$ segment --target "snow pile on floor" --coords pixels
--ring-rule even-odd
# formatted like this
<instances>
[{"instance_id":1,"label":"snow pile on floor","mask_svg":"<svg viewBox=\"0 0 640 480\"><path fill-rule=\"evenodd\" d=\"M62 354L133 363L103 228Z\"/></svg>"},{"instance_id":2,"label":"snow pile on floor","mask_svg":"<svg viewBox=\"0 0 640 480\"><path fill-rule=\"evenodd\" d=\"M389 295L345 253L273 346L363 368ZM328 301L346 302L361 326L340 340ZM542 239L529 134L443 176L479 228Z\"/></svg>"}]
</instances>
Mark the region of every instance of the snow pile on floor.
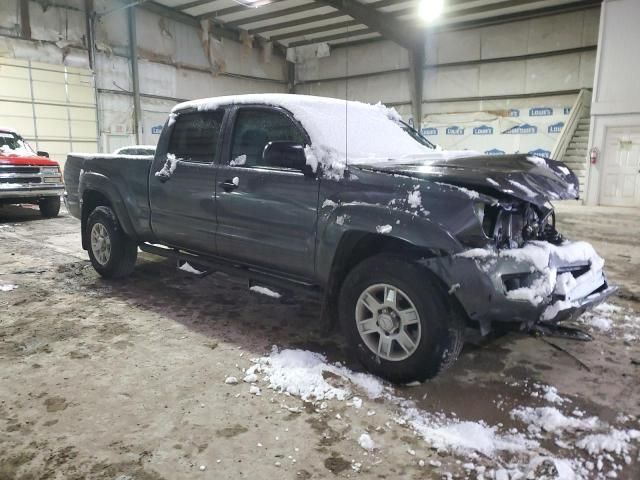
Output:
<instances>
[{"instance_id":1,"label":"snow pile on floor","mask_svg":"<svg viewBox=\"0 0 640 480\"><path fill-rule=\"evenodd\" d=\"M603 478L617 474L636 452L640 431L611 425L594 416L585 416L583 412L571 406L572 401L561 396L554 386L533 383L532 397L545 401L548 405L537 407L523 405L512 409L510 414L513 419L526 425L525 429L507 428L500 424L490 425L482 421L468 421L440 412L431 412L418 408L414 402L397 396L392 388L373 375L354 372L342 365L329 363L324 355L308 351L288 349L279 350L275 347L269 355L252 360L253 365L244 371L245 377L254 385L261 381L272 390L319 404L321 409L328 400L346 401L346 405L358 409L364 406L359 394L371 400L379 399L396 408L396 423L408 427L433 449L446 456L452 454L467 459L466 470L475 472L477 478L509 479L532 478L564 479ZM363 433L355 439L361 448L369 452L380 449L369 433ZM545 445L552 441L562 450L569 450L568 458L557 458L549 454ZM561 411L565 407L572 410L571 414Z\"/></svg>"},{"instance_id":2,"label":"snow pile on floor","mask_svg":"<svg viewBox=\"0 0 640 480\"><path fill-rule=\"evenodd\" d=\"M281 297L281 294L266 287L255 285L257 286L251 286L249 290L253 292L268 296L276 299Z\"/></svg>"},{"instance_id":3,"label":"snow pile on floor","mask_svg":"<svg viewBox=\"0 0 640 480\"><path fill-rule=\"evenodd\" d=\"M497 427L488 425L483 422L462 421L449 418L442 414L431 414L410 406L410 408L406 408L399 419L401 423L405 422L436 450L452 451L456 453L467 454L478 452L486 456L494 456L498 451L517 452L525 452L538 446L538 442L526 439L524 435L518 433L514 434L500 434Z\"/></svg>"},{"instance_id":4,"label":"snow pile on floor","mask_svg":"<svg viewBox=\"0 0 640 480\"><path fill-rule=\"evenodd\" d=\"M256 360L258 368L253 368L264 374L269 387L277 391L297 396L306 401L318 401L335 399L340 400L345 400L353 396L352 387L372 398L378 398L386 390L381 380L371 375L353 372L342 365L329 364L323 355L314 352L286 349L279 352L275 347L270 355ZM326 379L332 379L331 383Z\"/></svg>"},{"instance_id":5,"label":"snow pile on floor","mask_svg":"<svg viewBox=\"0 0 640 480\"><path fill-rule=\"evenodd\" d=\"M612 315L621 312L623 308L607 303L596 306L592 311L587 312L580 317L579 321L587 326L599 331L606 332L612 331L613 323Z\"/></svg>"},{"instance_id":6,"label":"snow pile on floor","mask_svg":"<svg viewBox=\"0 0 640 480\"><path fill-rule=\"evenodd\" d=\"M512 417L528 424L528 430L537 436L541 436L542 432L552 433L556 435L561 435L566 432L587 431L591 431L597 428L601 427L599 419L595 417L582 418L573 416L565 416L561 411L554 407L520 407L515 409L511 413Z\"/></svg>"},{"instance_id":7,"label":"snow pile on floor","mask_svg":"<svg viewBox=\"0 0 640 480\"><path fill-rule=\"evenodd\" d=\"M362 433L358 439L358 444L364 449L368 451L373 451L375 448L375 444L370 435L366 433Z\"/></svg>"},{"instance_id":8,"label":"snow pile on floor","mask_svg":"<svg viewBox=\"0 0 640 480\"><path fill-rule=\"evenodd\" d=\"M620 338L628 343L640 341L640 318L632 308L626 308L607 303L605 303L596 307L591 311L584 313L577 321L587 327L591 330L607 334L614 338Z\"/></svg>"}]
</instances>

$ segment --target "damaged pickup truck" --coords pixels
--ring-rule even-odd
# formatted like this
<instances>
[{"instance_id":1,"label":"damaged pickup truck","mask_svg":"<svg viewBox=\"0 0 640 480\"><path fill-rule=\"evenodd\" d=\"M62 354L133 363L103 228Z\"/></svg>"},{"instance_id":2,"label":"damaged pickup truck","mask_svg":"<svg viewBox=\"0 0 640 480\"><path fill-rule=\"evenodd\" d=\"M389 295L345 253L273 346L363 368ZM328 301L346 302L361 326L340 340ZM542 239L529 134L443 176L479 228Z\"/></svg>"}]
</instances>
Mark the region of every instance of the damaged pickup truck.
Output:
<instances>
[{"instance_id":1,"label":"damaged pickup truck","mask_svg":"<svg viewBox=\"0 0 640 480\"><path fill-rule=\"evenodd\" d=\"M555 227L554 200L578 198L578 180L562 163L524 155L483 156L470 152L443 152L402 122L396 111L381 106L299 95L246 95L187 102L174 107L159 140L155 157L69 154L65 168L66 201L69 211L81 221L83 248L87 249L94 268L104 277L119 277L132 273L139 248L143 251L246 277L250 283L282 288L299 287L323 294L323 319L340 324L358 356L369 370L397 383L433 377L456 359L461 349L465 328L475 327L485 334L500 323L524 329L573 318L613 293L602 270L604 262L588 243L566 241Z\"/></svg>"}]
</instances>

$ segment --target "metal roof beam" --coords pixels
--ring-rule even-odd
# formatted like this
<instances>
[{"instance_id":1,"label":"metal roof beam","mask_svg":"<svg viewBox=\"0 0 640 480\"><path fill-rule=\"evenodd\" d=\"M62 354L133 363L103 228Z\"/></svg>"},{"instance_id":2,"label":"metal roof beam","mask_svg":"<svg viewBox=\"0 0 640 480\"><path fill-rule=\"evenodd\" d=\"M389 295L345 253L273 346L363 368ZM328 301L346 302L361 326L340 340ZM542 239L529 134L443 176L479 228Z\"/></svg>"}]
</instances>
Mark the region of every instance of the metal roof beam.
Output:
<instances>
[{"instance_id":1,"label":"metal roof beam","mask_svg":"<svg viewBox=\"0 0 640 480\"><path fill-rule=\"evenodd\" d=\"M197 16L199 18L212 18L250 10L260 8L258 7L250 7L243 5L236 5L234 6L228 7L204 13ZM272 0L268 3L262 4L259 6L265 6L277 3L284 0ZM212 3L212 0L208 0L203 3ZM185 8L193 8L193 6Z\"/></svg>"},{"instance_id":2,"label":"metal roof beam","mask_svg":"<svg viewBox=\"0 0 640 480\"><path fill-rule=\"evenodd\" d=\"M393 41L410 50L414 50L422 41L423 36L418 29L406 22L399 21L392 15L378 11L375 7L360 3L354 0L315 0L317 4L322 4L330 6L350 16L360 23L366 25L370 30L378 32L388 39Z\"/></svg>"},{"instance_id":3,"label":"metal roof beam","mask_svg":"<svg viewBox=\"0 0 640 480\"><path fill-rule=\"evenodd\" d=\"M556 14L567 13L601 6L602 0L579 0L573 2L553 6L545 7L500 15L495 15L488 17L451 23L431 28L428 32L433 32L463 30L467 29L500 24L516 21L548 16Z\"/></svg>"},{"instance_id":4,"label":"metal roof beam","mask_svg":"<svg viewBox=\"0 0 640 480\"><path fill-rule=\"evenodd\" d=\"M492 14L496 11L508 8L523 6L533 3L540 3L540 0L505 0L498 2L489 4L470 7L465 7L463 2L456 2L462 7L454 11L444 12L441 19L453 18L461 16L483 13L488 13ZM416 12L415 6L407 6L389 13L395 16L399 16L408 14L412 12Z\"/></svg>"},{"instance_id":5,"label":"metal roof beam","mask_svg":"<svg viewBox=\"0 0 640 480\"><path fill-rule=\"evenodd\" d=\"M344 12L338 11L333 11L333 12L311 16L294 20L270 24L255 28L248 28L251 32L256 34L266 32L279 30L294 27L305 24L318 22L341 17L347 16ZM381 8L395 4L398 0L378 0L368 4L369 7ZM287 14L285 10L283 16Z\"/></svg>"},{"instance_id":6,"label":"metal roof beam","mask_svg":"<svg viewBox=\"0 0 640 480\"><path fill-rule=\"evenodd\" d=\"M236 20L226 21L225 24L232 26L238 26L249 23L253 23L258 21L267 20L281 16L319 8L322 7L314 2L310 2L305 4L290 8L281 9L276 11L250 16ZM229 7L229 8L203 14L197 17L200 19L213 18L241 11L248 11L247 7L240 7L240 10L235 10L239 7Z\"/></svg>"},{"instance_id":7,"label":"metal roof beam","mask_svg":"<svg viewBox=\"0 0 640 480\"><path fill-rule=\"evenodd\" d=\"M174 8L181 11L191 8L197 7L208 3L212 3L214 1L212 0L196 0L198 1L193 1L178 5L172 8Z\"/></svg>"},{"instance_id":8,"label":"metal roof beam","mask_svg":"<svg viewBox=\"0 0 640 480\"><path fill-rule=\"evenodd\" d=\"M294 47L318 43L323 43L350 37L373 33L379 33L374 30L369 28L362 28L364 29L353 30L345 32L309 39L302 40L290 43L287 45L289 48Z\"/></svg>"},{"instance_id":9,"label":"metal roof beam","mask_svg":"<svg viewBox=\"0 0 640 480\"><path fill-rule=\"evenodd\" d=\"M333 12L289 21L266 25L261 27L253 28L249 28L249 32L257 34L265 32L281 30L282 29L294 27L301 25L322 21L345 16L344 12L334 11Z\"/></svg>"},{"instance_id":10,"label":"metal roof beam","mask_svg":"<svg viewBox=\"0 0 640 480\"><path fill-rule=\"evenodd\" d=\"M320 33L343 28L352 27L356 26L361 24L359 22L352 20L336 23L329 25L325 25L318 27L297 30L278 35L271 36L270 39L273 41L280 41L288 38L292 38Z\"/></svg>"}]
</instances>

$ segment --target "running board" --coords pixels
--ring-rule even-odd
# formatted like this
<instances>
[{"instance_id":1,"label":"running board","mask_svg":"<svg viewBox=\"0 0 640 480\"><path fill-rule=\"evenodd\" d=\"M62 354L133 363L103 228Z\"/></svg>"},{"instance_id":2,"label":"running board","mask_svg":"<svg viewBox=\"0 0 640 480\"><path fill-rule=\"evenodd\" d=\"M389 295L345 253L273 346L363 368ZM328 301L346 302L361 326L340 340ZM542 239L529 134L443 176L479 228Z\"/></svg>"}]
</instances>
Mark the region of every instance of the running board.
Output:
<instances>
[{"instance_id":1,"label":"running board","mask_svg":"<svg viewBox=\"0 0 640 480\"><path fill-rule=\"evenodd\" d=\"M322 292L318 286L298 280L291 279L243 265L233 263L223 259L197 255L179 250L170 248L153 245L147 243L143 243L138 246L142 251L167 258L189 262L191 265L198 264L206 267L209 269L202 277L214 272L220 272L235 277L245 278L248 282L249 287L253 285L261 285L278 289L301 292L308 294L318 294Z\"/></svg>"}]
</instances>

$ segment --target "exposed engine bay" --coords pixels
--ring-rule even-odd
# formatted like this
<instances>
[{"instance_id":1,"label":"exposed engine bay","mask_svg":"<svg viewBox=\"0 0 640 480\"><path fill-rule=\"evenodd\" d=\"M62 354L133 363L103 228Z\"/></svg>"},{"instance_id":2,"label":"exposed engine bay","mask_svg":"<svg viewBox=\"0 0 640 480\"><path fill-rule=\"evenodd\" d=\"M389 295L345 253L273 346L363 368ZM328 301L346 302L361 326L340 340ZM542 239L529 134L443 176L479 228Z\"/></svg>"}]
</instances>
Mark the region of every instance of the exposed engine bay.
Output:
<instances>
[{"instance_id":1,"label":"exposed engine bay","mask_svg":"<svg viewBox=\"0 0 640 480\"><path fill-rule=\"evenodd\" d=\"M545 241L558 245L564 240L561 234L557 232L554 209L550 204L540 207L530 203L522 202L502 203L495 205L478 204L477 209L482 209L482 213L476 213L481 216L483 230L486 236L494 241L497 248L518 248L523 246L525 242L534 240Z\"/></svg>"}]
</instances>

